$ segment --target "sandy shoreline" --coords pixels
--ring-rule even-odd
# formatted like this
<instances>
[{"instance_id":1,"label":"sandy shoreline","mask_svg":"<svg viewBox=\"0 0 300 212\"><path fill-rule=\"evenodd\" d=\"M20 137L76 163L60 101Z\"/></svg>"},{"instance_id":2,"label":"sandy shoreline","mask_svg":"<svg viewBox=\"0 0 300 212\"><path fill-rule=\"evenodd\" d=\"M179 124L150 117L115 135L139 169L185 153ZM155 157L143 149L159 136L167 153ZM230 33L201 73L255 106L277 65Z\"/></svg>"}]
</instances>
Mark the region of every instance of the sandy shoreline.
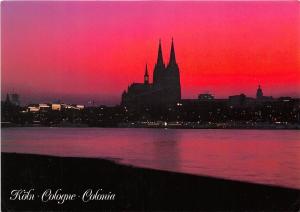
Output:
<instances>
[{"instance_id":1,"label":"sandy shoreline","mask_svg":"<svg viewBox=\"0 0 300 212\"><path fill-rule=\"evenodd\" d=\"M273 210L296 211L300 209L300 190L261 185L206 177L140 168L117 164L111 161L103 159L75 158L70 158L10 153L1 153L2 203L2 211L21 210L33 210L37 211L54 210L72 211L77 210L81 211L96 210L168 210ZM78 199L66 201L62 204L58 204L54 199L46 202L41 201L41 196L49 188L53 193L60 188L62 193L76 194ZM82 199L84 192L89 189L94 193L98 190L103 193L111 193L115 194L114 200L92 200L85 203ZM35 200L9 200L12 191L17 189L34 190Z\"/></svg>"}]
</instances>

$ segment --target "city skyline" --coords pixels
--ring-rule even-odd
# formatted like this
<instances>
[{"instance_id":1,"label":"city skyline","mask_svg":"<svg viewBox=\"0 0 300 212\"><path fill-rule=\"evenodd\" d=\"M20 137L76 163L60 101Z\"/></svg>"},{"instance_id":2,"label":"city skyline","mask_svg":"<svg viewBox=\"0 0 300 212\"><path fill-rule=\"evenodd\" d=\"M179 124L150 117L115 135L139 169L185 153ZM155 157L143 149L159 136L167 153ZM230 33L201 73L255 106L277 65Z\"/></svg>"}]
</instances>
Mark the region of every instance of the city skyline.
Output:
<instances>
[{"instance_id":1,"label":"city skyline","mask_svg":"<svg viewBox=\"0 0 300 212\"><path fill-rule=\"evenodd\" d=\"M133 4L129 2L116 3L111 2L37 2L3 2L2 9L2 100L9 93L19 93L23 103L52 101L59 99L63 101L83 103L92 100L105 104L119 104L120 95L130 82L142 82L145 65L147 62L149 70L153 70L157 53L156 44L161 38L163 52L168 52L170 38L175 37L177 60L181 73L182 99L197 98L198 94L208 92L219 98L227 98L231 95L244 93L248 96L255 97L257 86L261 85L266 95L275 97L286 96L299 97L300 93L299 20L299 4L295 2L209 2L141 2ZM164 54L164 61L168 60L169 54Z\"/></svg>"}]
</instances>

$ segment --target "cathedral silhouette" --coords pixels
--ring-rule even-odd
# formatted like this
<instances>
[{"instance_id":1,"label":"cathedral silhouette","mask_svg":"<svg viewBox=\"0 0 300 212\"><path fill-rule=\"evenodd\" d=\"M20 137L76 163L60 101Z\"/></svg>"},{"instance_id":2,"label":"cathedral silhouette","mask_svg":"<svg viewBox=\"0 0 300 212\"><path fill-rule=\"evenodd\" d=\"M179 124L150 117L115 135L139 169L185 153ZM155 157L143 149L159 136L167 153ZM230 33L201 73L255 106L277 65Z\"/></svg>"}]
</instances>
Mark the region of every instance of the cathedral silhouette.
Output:
<instances>
[{"instance_id":1,"label":"cathedral silhouette","mask_svg":"<svg viewBox=\"0 0 300 212\"><path fill-rule=\"evenodd\" d=\"M124 106L135 106L133 107L148 106L173 105L177 103L181 100L180 74L178 65L176 61L174 45L173 38L172 39L169 63L165 66L163 59L161 44L161 39L159 42L157 62L156 62L153 73L153 81L152 85L149 81L149 76L147 64L146 63L144 78L144 83L133 83L128 87L127 91L125 90L122 95L122 100L121 104Z\"/></svg>"}]
</instances>

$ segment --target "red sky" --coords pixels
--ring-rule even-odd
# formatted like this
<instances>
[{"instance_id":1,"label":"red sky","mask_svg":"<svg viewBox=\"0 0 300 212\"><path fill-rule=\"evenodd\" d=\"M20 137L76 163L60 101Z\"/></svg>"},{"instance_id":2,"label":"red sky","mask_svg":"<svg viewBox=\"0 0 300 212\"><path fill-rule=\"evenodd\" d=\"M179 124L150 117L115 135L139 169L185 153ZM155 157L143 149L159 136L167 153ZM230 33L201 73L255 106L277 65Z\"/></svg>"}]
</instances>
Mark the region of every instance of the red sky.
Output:
<instances>
[{"instance_id":1,"label":"red sky","mask_svg":"<svg viewBox=\"0 0 300 212\"><path fill-rule=\"evenodd\" d=\"M174 37L176 56L180 69L183 98L196 98L198 94L207 91L219 98L225 98L230 95L244 93L249 96L254 96L258 84L261 84L265 95L280 96L287 95L300 97L300 2L141 2L59 2L52 2L2 2L1 9L2 95L11 92L19 93L23 103L46 101L48 102L57 99L70 103L84 103L92 99L101 104L119 104L122 91L132 82L141 82L146 61L152 74L157 55L158 39L162 39L164 59L168 62L171 38Z\"/></svg>"}]
</instances>

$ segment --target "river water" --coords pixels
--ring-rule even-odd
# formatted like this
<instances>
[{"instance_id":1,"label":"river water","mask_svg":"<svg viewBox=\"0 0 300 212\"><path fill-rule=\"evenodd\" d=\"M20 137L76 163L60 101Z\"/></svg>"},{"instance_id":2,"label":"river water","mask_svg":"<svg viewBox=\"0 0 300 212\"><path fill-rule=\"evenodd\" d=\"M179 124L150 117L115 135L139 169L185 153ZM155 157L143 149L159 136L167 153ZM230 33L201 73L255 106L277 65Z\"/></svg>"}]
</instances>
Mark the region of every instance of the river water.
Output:
<instances>
[{"instance_id":1,"label":"river water","mask_svg":"<svg viewBox=\"0 0 300 212\"><path fill-rule=\"evenodd\" d=\"M229 179L266 184L270 184L300 189L300 131L292 130L252 130L188 129L157 129L85 128L4 128L2 132L2 152L30 153L47 155L98 158L109 158L119 162L139 167L144 167L156 169Z\"/></svg>"}]
</instances>

